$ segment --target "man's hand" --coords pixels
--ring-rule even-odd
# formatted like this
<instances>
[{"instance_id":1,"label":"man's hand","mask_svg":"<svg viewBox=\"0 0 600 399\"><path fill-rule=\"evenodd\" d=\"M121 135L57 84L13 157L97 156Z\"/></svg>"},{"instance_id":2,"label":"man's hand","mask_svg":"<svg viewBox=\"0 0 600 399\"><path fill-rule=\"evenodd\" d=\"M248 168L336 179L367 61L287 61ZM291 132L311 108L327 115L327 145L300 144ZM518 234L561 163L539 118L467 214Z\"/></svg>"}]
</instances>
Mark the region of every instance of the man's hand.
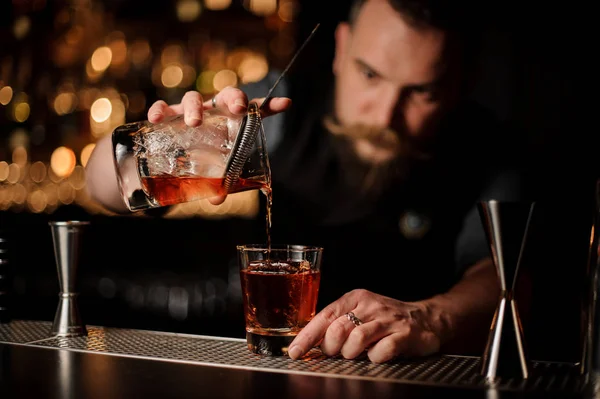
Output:
<instances>
[{"instance_id":1,"label":"man's hand","mask_svg":"<svg viewBox=\"0 0 600 399\"><path fill-rule=\"evenodd\" d=\"M149 108L147 117L150 122L155 123L162 121L165 116L183 114L185 123L189 126L193 127L198 126L202 120L203 109L213 109L212 100L204 100L201 94L195 91L188 91L183 97L181 103L177 104L169 105L162 100L157 101ZM232 87L227 87L214 96L216 107L222 111L234 115L241 115L245 113L247 109L249 101L246 94L242 90ZM291 100L286 97L274 97L266 104L262 111L261 116L264 118L285 111L291 104ZM263 100L261 97L250 101L261 104Z\"/></svg>"},{"instance_id":2,"label":"man's hand","mask_svg":"<svg viewBox=\"0 0 600 399\"><path fill-rule=\"evenodd\" d=\"M225 114L238 115L242 115L247 111L248 105L248 99L246 94L242 90L232 87L226 87L211 99L205 101L200 93L196 91L190 91L186 92L182 99L181 103L177 104L169 105L163 100L158 100L149 108L147 116L149 121L153 123L159 123L167 116L178 115L183 114L185 123L191 127L199 126L202 122L202 117L204 109L213 109L213 104ZM291 99L284 97L276 97L270 99L261 112L261 116L264 118L286 110L291 105ZM222 204L227 196L219 196L207 199L214 205ZM261 105L263 98L251 100Z\"/></svg>"},{"instance_id":3,"label":"man's hand","mask_svg":"<svg viewBox=\"0 0 600 399\"><path fill-rule=\"evenodd\" d=\"M324 354L331 356L339 354L346 358L355 358L365 351L372 362L377 363L385 362L397 356L410 357L431 355L439 351L462 353L483 350L500 292L497 275L491 258L487 257L481 260L466 270L462 277L449 291L418 302L404 302L360 289L349 292L320 311L299 334L290 345L289 356L293 359L297 359L306 353L313 347L319 345ZM364 323L357 326L345 315L351 311Z\"/></svg>"},{"instance_id":4,"label":"man's hand","mask_svg":"<svg viewBox=\"0 0 600 399\"><path fill-rule=\"evenodd\" d=\"M345 358L354 359L366 351L370 360L375 363L382 363L399 356L426 356L439 351L441 344L439 333L435 328L431 313L425 305L418 303L409 303L382 296L363 289L357 289L346 294L320 311L299 334L290 345L289 356L293 359L298 359L318 344L323 353L329 356L340 354ZM363 322L357 326L345 315L350 311Z\"/></svg>"}]
</instances>

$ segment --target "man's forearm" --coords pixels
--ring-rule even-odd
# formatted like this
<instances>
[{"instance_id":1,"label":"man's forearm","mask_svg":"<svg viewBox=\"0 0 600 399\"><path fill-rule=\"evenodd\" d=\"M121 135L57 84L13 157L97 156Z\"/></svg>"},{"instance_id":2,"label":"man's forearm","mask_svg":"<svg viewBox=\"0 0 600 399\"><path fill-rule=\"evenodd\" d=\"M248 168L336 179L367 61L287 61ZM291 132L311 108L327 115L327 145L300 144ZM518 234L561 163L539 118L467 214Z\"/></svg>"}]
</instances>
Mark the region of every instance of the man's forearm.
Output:
<instances>
[{"instance_id":1,"label":"man's forearm","mask_svg":"<svg viewBox=\"0 0 600 399\"><path fill-rule=\"evenodd\" d=\"M124 213L128 212L119 191L117 177L114 165L112 150L112 144L110 134L98 140L86 166L86 183L88 193L92 199L108 209L117 213Z\"/></svg>"},{"instance_id":2,"label":"man's forearm","mask_svg":"<svg viewBox=\"0 0 600 399\"><path fill-rule=\"evenodd\" d=\"M483 349L495 310L499 299L500 291L498 279L492 260L488 258L481 261L467 270L460 281L447 292L422 302L427 306L432 322L432 326L442 340L442 351L456 353L477 352Z\"/></svg>"}]
</instances>

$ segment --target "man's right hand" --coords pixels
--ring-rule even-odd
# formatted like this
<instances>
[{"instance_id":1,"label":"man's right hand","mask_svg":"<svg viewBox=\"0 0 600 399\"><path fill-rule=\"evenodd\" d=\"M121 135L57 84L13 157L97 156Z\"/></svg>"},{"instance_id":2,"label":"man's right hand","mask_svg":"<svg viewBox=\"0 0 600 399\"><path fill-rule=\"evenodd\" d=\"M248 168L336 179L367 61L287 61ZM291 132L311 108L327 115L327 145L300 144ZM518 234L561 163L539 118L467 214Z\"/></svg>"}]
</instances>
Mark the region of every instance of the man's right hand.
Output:
<instances>
[{"instance_id":1,"label":"man's right hand","mask_svg":"<svg viewBox=\"0 0 600 399\"><path fill-rule=\"evenodd\" d=\"M189 126L193 127L197 126L202 122L203 109L213 109L212 100L204 100L202 95L196 91L187 91L182 99L181 103L170 105L166 104L162 99L157 101L148 109L148 120L153 123L157 123L163 120L164 116L178 115L183 114L185 123ZM246 94L240 89L229 86L225 88L214 96L216 107L233 115L241 115L245 113L247 109L249 101ZM273 97L265 106L262 111L261 116L264 118L286 110L291 104L291 100L286 97ZM262 103L262 98L251 99L250 102Z\"/></svg>"},{"instance_id":2,"label":"man's right hand","mask_svg":"<svg viewBox=\"0 0 600 399\"><path fill-rule=\"evenodd\" d=\"M187 91L182 99L181 103L169 105L163 100L158 100L149 108L147 117L150 122L157 123L163 120L165 116L179 115L183 114L185 123L191 127L195 127L201 124L204 109L213 109L213 99L208 100L204 100L202 95L196 91ZM239 89L230 86L225 88L214 96L214 103L216 107L226 113L233 115L243 115L247 110L249 102L246 93ZM261 116L264 118L286 110L291 104L291 99L284 97L276 97L270 99L261 112ZM227 196L219 196L207 199L214 205L222 204ZM261 104L264 98L250 100Z\"/></svg>"}]
</instances>

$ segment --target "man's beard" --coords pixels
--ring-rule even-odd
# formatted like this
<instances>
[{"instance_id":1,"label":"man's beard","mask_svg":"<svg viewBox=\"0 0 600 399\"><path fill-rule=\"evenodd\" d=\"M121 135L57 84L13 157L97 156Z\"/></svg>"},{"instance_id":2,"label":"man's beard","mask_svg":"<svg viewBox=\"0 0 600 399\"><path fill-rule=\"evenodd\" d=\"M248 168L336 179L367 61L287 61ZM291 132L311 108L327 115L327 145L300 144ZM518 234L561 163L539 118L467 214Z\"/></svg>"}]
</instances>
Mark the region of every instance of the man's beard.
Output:
<instances>
[{"instance_id":1,"label":"man's beard","mask_svg":"<svg viewBox=\"0 0 600 399\"><path fill-rule=\"evenodd\" d=\"M372 126L362 125L344 126L339 123L331 116L326 116L323 121L324 126L331 134L332 142L346 182L354 192L362 194L363 198L376 199L391 186L406 180L411 170L416 164L430 159L430 154L418 150L414 142L406 135L389 128L377 128Z\"/></svg>"}]
</instances>

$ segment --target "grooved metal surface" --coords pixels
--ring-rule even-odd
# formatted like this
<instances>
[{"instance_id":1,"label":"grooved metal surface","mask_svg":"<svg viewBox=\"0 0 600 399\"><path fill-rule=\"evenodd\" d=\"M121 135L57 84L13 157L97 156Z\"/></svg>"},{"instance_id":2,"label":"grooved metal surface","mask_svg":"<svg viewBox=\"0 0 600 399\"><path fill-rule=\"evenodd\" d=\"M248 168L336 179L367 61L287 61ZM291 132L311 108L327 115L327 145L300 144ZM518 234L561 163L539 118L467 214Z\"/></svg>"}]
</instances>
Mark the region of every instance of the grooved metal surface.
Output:
<instances>
[{"instance_id":1,"label":"grooved metal surface","mask_svg":"<svg viewBox=\"0 0 600 399\"><path fill-rule=\"evenodd\" d=\"M208 364L218 366L292 373L307 373L332 376L402 382L470 388L488 388L488 384L479 373L481 360L477 357L441 356L415 360L397 360L384 364L373 364L367 358L350 360L339 357L327 357L315 349L300 361L294 361L286 357L265 357L249 352L244 340L238 339L169 333L150 331L87 326L88 336L69 338L49 336L50 323L22 321L14 321L9 325L0 325L0 337L3 341L23 343L25 337L35 337L37 341L28 343L34 346L118 355L197 364ZM563 363L539 362L533 361L530 378L526 380L515 379L497 380L494 384L495 390L564 392L581 393L587 388L584 378L577 374L575 365ZM11 341L4 338L19 338L19 341ZM44 334L47 339L39 340Z\"/></svg>"},{"instance_id":2,"label":"grooved metal surface","mask_svg":"<svg viewBox=\"0 0 600 399\"><path fill-rule=\"evenodd\" d=\"M9 323L0 323L0 342L13 343L28 343L52 337L51 332L52 323L43 321L13 321Z\"/></svg>"}]
</instances>

